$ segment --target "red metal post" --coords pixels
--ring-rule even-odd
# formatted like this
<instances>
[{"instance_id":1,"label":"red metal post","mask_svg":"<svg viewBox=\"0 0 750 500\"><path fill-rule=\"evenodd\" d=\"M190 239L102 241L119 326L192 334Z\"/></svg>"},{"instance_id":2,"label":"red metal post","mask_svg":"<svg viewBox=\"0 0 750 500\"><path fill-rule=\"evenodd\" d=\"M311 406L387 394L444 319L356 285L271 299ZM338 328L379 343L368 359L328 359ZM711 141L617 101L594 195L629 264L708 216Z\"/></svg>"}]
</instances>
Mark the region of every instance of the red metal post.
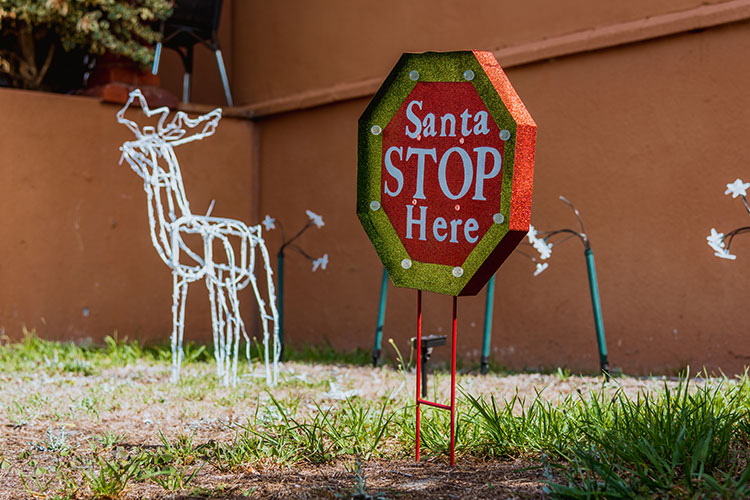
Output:
<instances>
[{"instance_id":1,"label":"red metal post","mask_svg":"<svg viewBox=\"0 0 750 500\"><path fill-rule=\"evenodd\" d=\"M417 361L416 374L416 433L416 461L419 462L420 458L420 405L421 371L421 347L422 325L422 312L421 308L422 300L422 291L417 289L417 339L416 343L417 347L417 353L416 357Z\"/></svg>"},{"instance_id":2,"label":"red metal post","mask_svg":"<svg viewBox=\"0 0 750 500\"><path fill-rule=\"evenodd\" d=\"M455 436L456 384L456 348L457 326L457 297L453 296L452 335L451 387L450 405L446 405L423 399L421 395L421 347L422 329L421 290L417 290L417 361L416 384L416 433L415 431L416 441L415 446L417 463L420 459L420 428L421 406L423 404L433 407L450 411L450 465L454 467L455 457Z\"/></svg>"},{"instance_id":3,"label":"red metal post","mask_svg":"<svg viewBox=\"0 0 750 500\"><path fill-rule=\"evenodd\" d=\"M452 354L451 377L451 391L450 414L451 421L450 440L450 465L454 466L455 446L455 411L456 407L455 403L456 381L456 354L457 320L457 297L453 296L453 303L452 328Z\"/></svg>"}]
</instances>

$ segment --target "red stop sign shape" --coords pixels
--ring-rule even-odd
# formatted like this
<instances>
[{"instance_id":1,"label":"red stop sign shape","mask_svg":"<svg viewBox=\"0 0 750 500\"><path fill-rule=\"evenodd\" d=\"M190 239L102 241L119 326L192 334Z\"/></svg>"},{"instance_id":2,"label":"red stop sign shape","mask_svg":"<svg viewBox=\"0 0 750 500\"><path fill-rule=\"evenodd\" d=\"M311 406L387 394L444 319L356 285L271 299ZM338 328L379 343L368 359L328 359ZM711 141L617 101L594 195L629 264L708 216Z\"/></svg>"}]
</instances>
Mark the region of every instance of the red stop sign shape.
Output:
<instances>
[{"instance_id":1,"label":"red stop sign shape","mask_svg":"<svg viewBox=\"0 0 750 500\"><path fill-rule=\"evenodd\" d=\"M404 54L398 62L359 119L357 182L357 216L395 285L457 296L477 294L529 231L536 125L491 52L478 51L441 53Z\"/></svg>"},{"instance_id":2,"label":"red stop sign shape","mask_svg":"<svg viewBox=\"0 0 750 500\"><path fill-rule=\"evenodd\" d=\"M499 213L502 183L502 160L504 148L501 132L471 82L418 82L391 120L383 132L382 191L381 199L382 205L408 254L415 260L460 267L493 223L493 215Z\"/></svg>"}]
</instances>

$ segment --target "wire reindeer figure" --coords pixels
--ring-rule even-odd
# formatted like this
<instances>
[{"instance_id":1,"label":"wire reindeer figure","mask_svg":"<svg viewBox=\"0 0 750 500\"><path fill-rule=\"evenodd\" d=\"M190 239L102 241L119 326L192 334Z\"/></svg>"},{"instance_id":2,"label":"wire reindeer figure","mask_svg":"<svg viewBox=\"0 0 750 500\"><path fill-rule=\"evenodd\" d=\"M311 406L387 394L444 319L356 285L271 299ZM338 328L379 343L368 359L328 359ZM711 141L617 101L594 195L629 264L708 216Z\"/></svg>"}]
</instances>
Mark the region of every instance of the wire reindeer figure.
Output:
<instances>
[{"instance_id":1,"label":"wire reindeer figure","mask_svg":"<svg viewBox=\"0 0 750 500\"><path fill-rule=\"evenodd\" d=\"M714 255L718 257L730 260L736 260L736 255L730 253L730 248L734 239L737 235L750 232L750 226L743 226L731 231L726 234L718 232L715 228L711 228L711 233L707 238L707 244L715 251ZM747 200L747 191L750 187L750 183L746 183L738 178L733 183L727 184L725 195L732 195L732 198L740 197L747 212L750 216L750 206Z\"/></svg>"},{"instance_id":2,"label":"wire reindeer figure","mask_svg":"<svg viewBox=\"0 0 750 500\"><path fill-rule=\"evenodd\" d=\"M530 230L527 235L529 244L539 253L539 259L546 260L551 256L552 247L560 244L569 239L577 237L583 244L586 261L592 306L597 339L597 345L599 353L600 369L606 380L609 380L609 367L599 293L593 254L589 238L586 232L582 218L577 208L563 196L558 197L573 210L580 226L580 231L568 228L559 229L545 232L538 231L534 226L530 226ZM542 263L535 256L520 252L531 259L536 264L535 277L549 267L547 262ZM553 241L549 240L559 235L565 235L560 239Z\"/></svg>"},{"instance_id":3,"label":"wire reindeer figure","mask_svg":"<svg viewBox=\"0 0 750 500\"><path fill-rule=\"evenodd\" d=\"M122 157L143 180L147 201L151 240L159 256L172 271L173 279L172 331L171 336L172 358L171 381L178 381L183 357L184 318L188 284L203 278L209 293L215 357L218 375L225 385L236 384L238 376L238 356L241 337L245 340L245 356L250 362L250 342L240 312L238 291L251 284L258 305L263 338L266 382L273 386L278 378L278 361L280 350L278 335L278 319L269 254L261 234L261 225L251 226L236 220L211 216L212 204L205 216L191 213L174 147L213 135L221 117L221 108L192 119L179 110L168 122L169 108L163 107L151 110L140 90L133 90L125 105L117 114L117 120L135 134L136 140L126 142L121 146ZM157 126L140 126L125 117L125 112L135 103L147 117L158 117ZM265 272L267 301L263 297L255 274L256 249L260 254ZM198 235L202 244L191 247L185 239Z\"/></svg>"}]
</instances>

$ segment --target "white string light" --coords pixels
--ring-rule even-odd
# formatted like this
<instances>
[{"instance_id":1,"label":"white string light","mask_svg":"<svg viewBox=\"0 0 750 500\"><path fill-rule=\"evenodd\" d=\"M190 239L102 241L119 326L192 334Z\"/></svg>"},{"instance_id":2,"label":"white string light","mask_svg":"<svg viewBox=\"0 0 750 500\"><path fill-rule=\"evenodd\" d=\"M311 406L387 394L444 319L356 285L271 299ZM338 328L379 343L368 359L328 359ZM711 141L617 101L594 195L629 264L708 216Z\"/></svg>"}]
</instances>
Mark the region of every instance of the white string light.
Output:
<instances>
[{"instance_id":1,"label":"white string light","mask_svg":"<svg viewBox=\"0 0 750 500\"><path fill-rule=\"evenodd\" d=\"M718 232L715 228L711 228L711 234L707 238L707 242L710 247L715 251L714 255L718 257L730 260L736 260L736 255L731 254L725 246L724 240L725 236L724 233Z\"/></svg>"},{"instance_id":2,"label":"white string light","mask_svg":"<svg viewBox=\"0 0 750 500\"><path fill-rule=\"evenodd\" d=\"M250 343L240 312L238 292L250 283L258 303L263 339L266 382L273 386L278 378L278 361L281 347L278 336L278 316L269 255L258 225L249 227L241 221L210 216L213 203L205 216L191 213L174 147L213 135L221 116L221 108L193 119L178 110L169 122L169 108L163 107L151 110L140 90L133 90L125 106L116 114L118 122L128 127L136 136L136 140L125 142L121 148L122 157L143 180L147 199L151 239L161 259L173 270L172 332L171 336L172 358L171 380L178 381L182 359L185 309L188 284L201 279L205 280L210 300L215 358L218 375L225 385L236 384L238 377L238 359L241 336L245 341L245 356L250 361ZM158 125L140 127L134 122L125 118L125 112L136 100L146 117L158 116ZM267 284L267 300L263 299L255 274L256 250L260 251ZM199 235L203 242L199 249L191 249L184 239L190 235ZM215 246L219 248L215 257Z\"/></svg>"},{"instance_id":3,"label":"white string light","mask_svg":"<svg viewBox=\"0 0 750 500\"><path fill-rule=\"evenodd\" d=\"M542 260L548 259L551 255L552 244L546 242L543 238L539 238L538 232L534 226L530 224L530 228L527 234L529 242L533 247L539 253ZM549 263L544 263L538 262L533 256L532 259L536 265L534 276L537 276L545 270L549 265Z\"/></svg>"},{"instance_id":4,"label":"white string light","mask_svg":"<svg viewBox=\"0 0 750 500\"><path fill-rule=\"evenodd\" d=\"M711 228L711 233L706 237L707 243L714 251L714 256L729 260L736 260L736 255L730 253L729 249L734 237L740 234L746 233L750 231L750 227L744 226L731 231L725 234L716 230L715 228ZM750 187L750 183L747 183L738 178L735 181L726 185L725 195L731 195L733 199L739 197L743 203L748 214L750 214L750 205L747 200L747 191Z\"/></svg>"}]
</instances>

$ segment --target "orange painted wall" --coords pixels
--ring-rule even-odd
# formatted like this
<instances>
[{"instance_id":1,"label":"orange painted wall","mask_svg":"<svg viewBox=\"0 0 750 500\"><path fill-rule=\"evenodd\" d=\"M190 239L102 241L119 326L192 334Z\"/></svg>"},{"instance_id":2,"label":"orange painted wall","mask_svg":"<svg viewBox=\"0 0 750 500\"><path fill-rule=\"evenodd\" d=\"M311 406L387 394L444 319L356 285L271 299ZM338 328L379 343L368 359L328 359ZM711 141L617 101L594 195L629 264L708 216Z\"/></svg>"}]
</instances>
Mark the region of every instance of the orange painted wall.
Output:
<instances>
[{"instance_id":1,"label":"orange painted wall","mask_svg":"<svg viewBox=\"0 0 750 500\"><path fill-rule=\"evenodd\" d=\"M735 263L715 258L704 240L712 226L724 231L748 222L740 202L723 195L726 183L747 175L750 72L743 57L750 49L747 20L691 32L688 23L673 34L596 50L582 46L567 55L510 67L507 73L539 126L532 223L543 229L575 225L574 216L556 197L563 193L581 209L596 257L611 364L631 373L671 373L687 365L739 373L750 359L750 346L745 340L747 281L742 277L750 243L737 239ZM517 3L506 12L489 0L393 2L266 2L251 0L225 3L221 36L239 114L269 101L294 99L324 90L332 102L309 108L281 107L253 120L223 119L216 136L179 151L191 206L199 213L216 198L214 213L257 223L267 212L282 221L290 232L305 223L307 208L323 215L326 226L305 233L299 244L312 255L330 254L330 269L313 273L309 262L291 251L286 262L286 340L292 344L330 342L339 349L371 348L382 267L355 216L356 122L370 96L349 99L339 86L385 77L401 52L474 48L496 50L579 32L627 23L636 33L656 17L727 4L742 12L747 1L645 0L614 4L583 0L561 4L539 0ZM171 326L171 277L149 241L144 196L139 179L125 167L117 167L117 147L128 135L113 120L117 108L89 99L0 90L0 214L0 329L17 336L23 323L50 337L99 338L114 331L144 339L166 339ZM576 241L555 247L549 269L534 279L532 262L516 253L498 273L492 355L497 363L519 369L565 367L594 372L598 364L583 252ZM390 288L384 346L392 336L404 352L414 331L415 291ZM484 296L460 299L459 354L468 361L479 361ZM187 337L210 340L207 301L202 285L192 285L189 302ZM224 104L212 55L206 53L195 86L195 102ZM446 332L450 319L450 297L426 296L426 333ZM161 80L179 96L182 77L172 60ZM281 242L278 230L264 233L273 255Z\"/></svg>"},{"instance_id":2,"label":"orange painted wall","mask_svg":"<svg viewBox=\"0 0 750 500\"><path fill-rule=\"evenodd\" d=\"M626 2L604 2L597 0L499 2L495 0L450 0L372 1L328 0L324 3L305 0L287 0L279 2L251 0L233 2L234 85L238 103L246 104L370 78L384 78L401 53L434 50L490 50L625 22L644 21L658 15L683 11L705 5L728 3L721 0L634 0Z\"/></svg>"},{"instance_id":3,"label":"orange painted wall","mask_svg":"<svg viewBox=\"0 0 750 500\"><path fill-rule=\"evenodd\" d=\"M96 99L3 89L0 93L0 180L0 256L0 332L13 337L19 336L23 325L47 337L98 340L117 331L123 336L165 341L171 329L171 274L150 243L143 182L126 164L118 165L120 144L133 135L114 120L118 107L100 104ZM254 212L253 122L224 118L215 135L199 143L186 144L177 150L191 207L196 212L204 212L215 198L214 215L234 217L248 221ZM200 283L190 286L187 335L192 338L210 339L210 319L206 289Z\"/></svg>"},{"instance_id":4,"label":"orange painted wall","mask_svg":"<svg viewBox=\"0 0 750 500\"><path fill-rule=\"evenodd\" d=\"M703 366L731 373L741 371L750 357L750 346L745 340L747 281L742 278L749 243L737 240L738 262L716 259L704 240L711 227L729 229L748 222L740 202L723 195L725 184L748 174L744 160L750 151L745 132L750 124L750 75L743 60L750 47L746 22L509 69L508 75L539 126L532 222L543 229L575 225L574 216L556 197L563 193L580 208L592 241L598 268L606 332L612 364L632 373L673 372L690 364L694 370ZM259 119L262 210L286 220L300 220L306 207L326 217L326 227L308 237L304 247L317 256L326 250L332 258L329 271L311 274L307 261L289 259L286 327L290 343L329 340L338 348L371 347L382 268L354 214L356 158L356 121L367 103L367 98ZM584 257L580 243L570 241L554 249L549 270L534 279L532 262L514 254L498 274L493 335L494 357L498 363L515 369L566 366L576 370L596 370L598 363ZM394 337L403 350L414 333L415 291L390 288L384 338ZM481 342L484 296L460 300L460 355L477 361ZM426 332L446 332L450 322L450 297L429 296L426 308Z\"/></svg>"}]
</instances>

